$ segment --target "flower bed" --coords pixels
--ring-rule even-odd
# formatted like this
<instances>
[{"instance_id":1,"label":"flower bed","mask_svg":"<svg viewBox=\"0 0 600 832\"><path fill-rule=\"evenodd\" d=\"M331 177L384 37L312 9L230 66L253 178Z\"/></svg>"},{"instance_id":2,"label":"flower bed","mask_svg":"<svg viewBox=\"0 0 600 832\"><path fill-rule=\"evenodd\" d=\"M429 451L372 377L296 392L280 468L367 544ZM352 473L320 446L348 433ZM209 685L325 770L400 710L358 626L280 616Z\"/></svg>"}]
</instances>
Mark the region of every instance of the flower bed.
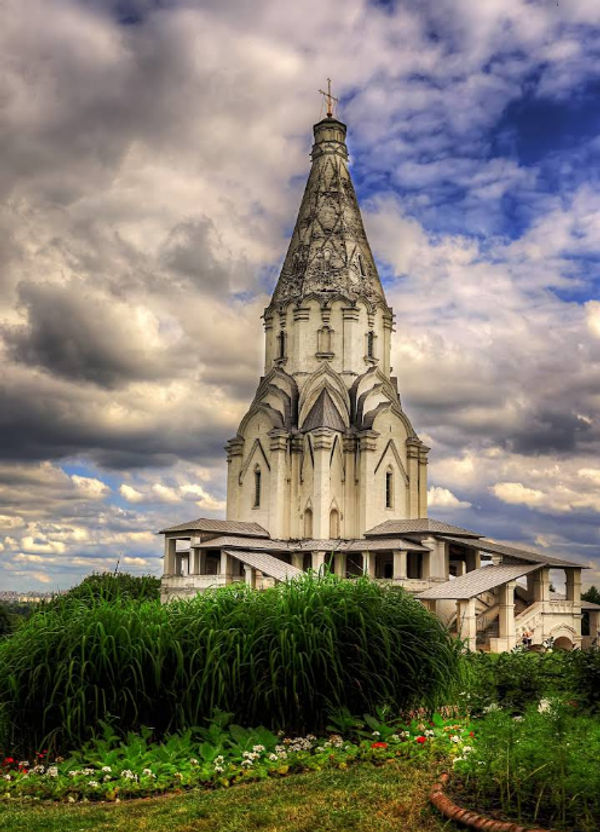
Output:
<instances>
[{"instance_id":1,"label":"flower bed","mask_svg":"<svg viewBox=\"0 0 600 832\"><path fill-rule=\"evenodd\" d=\"M90 801L114 801L197 787L206 788L227 787L236 783L284 776L288 773L333 768L345 769L354 762L365 761L380 765L396 757L429 759L433 764L441 760L464 759L473 749L473 731L465 720L443 718L436 714L430 722L417 719L405 724L369 717L348 727L349 739L336 732L321 738L311 735L300 737L278 736L263 728L248 730L228 723L228 715L221 715L207 728L175 734L162 743L153 742L149 728L122 741L106 727L104 737L90 743L80 752L65 759L58 757L50 760L42 750L34 761L18 760L7 754L0 763L0 800L31 799L71 802Z\"/></svg>"}]
</instances>

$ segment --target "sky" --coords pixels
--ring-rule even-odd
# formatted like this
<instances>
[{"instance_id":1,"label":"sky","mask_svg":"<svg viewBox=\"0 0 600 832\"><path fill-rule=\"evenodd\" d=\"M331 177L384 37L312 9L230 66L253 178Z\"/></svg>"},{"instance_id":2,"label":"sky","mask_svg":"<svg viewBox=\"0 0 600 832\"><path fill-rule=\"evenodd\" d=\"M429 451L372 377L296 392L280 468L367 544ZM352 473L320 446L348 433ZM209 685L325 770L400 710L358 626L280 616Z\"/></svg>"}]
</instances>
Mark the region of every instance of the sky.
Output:
<instances>
[{"instance_id":1,"label":"sky","mask_svg":"<svg viewBox=\"0 0 600 832\"><path fill-rule=\"evenodd\" d=\"M70 587L92 571L119 568L138 574L162 572L160 528L201 516L224 517L226 463L223 449L251 401L261 373L263 336L260 318L278 276L309 169L312 124L324 115L318 91L330 76L340 101L338 116L347 123L352 172L370 242L397 322L392 355L404 408L430 451L430 515L498 539L517 542L585 563L584 582L600 584L600 5L597 0L401 0L395 3L348 0L4 0L0 19L0 589L42 590Z\"/></svg>"}]
</instances>

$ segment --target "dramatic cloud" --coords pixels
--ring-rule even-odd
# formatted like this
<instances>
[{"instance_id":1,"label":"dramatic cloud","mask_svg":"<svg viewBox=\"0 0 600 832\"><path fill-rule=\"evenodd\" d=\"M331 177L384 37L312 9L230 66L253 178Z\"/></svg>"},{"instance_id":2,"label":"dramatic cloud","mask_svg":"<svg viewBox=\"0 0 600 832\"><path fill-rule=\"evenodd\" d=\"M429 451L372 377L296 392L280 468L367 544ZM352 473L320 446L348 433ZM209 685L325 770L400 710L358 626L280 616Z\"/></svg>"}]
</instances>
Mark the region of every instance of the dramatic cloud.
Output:
<instances>
[{"instance_id":1,"label":"dramatic cloud","mask_svg":"<svg viewBox=\"0 0 600 832\"><path fill-rule=\"evenodd\" d=\"M2 103L0 201L0 584L17 587L69 585L94 568L160 572L160 527L201 515L223 516L225 492L224 442L233 434L262 373L261 314L274 284L308 172L311 124L320 117L316 91L331 75L349 131L352 167L372 246L398 320L392 355L404 405L418 431L431 446L430 493L432 512L498 537L529 542L594 564L598 558L600 355L600 208L597 97L600 8L595 0L555 4L533 0L401 0L397 4L347 0L284 2L112 0L6 0L0 13L0 99Z\"/></svg>"}]
</instances>

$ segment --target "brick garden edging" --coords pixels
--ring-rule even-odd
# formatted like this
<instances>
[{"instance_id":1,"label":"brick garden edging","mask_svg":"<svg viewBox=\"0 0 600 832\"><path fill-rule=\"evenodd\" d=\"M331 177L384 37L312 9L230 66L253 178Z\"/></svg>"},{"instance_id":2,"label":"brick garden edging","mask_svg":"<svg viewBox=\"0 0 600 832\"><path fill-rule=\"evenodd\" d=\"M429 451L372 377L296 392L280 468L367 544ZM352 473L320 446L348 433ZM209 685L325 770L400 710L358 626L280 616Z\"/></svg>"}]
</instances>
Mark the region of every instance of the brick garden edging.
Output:
<instances>
[{"instance_id":1,"label":"brick garden edging","mask_svg":"<svg viewBox=\"0 0 600 832\"><path fill-rule=\"evenodd\" d=\"M429 799L438 811L451 820L472 829L481 830L485 832L555 832L551 830L546 830L539 827L525 827L513 822L496 820L484 816L476 812L459 807L444 793L444 789L449 779L448 773L443 773L430 791Z\"/></svg>"}]
</instances>

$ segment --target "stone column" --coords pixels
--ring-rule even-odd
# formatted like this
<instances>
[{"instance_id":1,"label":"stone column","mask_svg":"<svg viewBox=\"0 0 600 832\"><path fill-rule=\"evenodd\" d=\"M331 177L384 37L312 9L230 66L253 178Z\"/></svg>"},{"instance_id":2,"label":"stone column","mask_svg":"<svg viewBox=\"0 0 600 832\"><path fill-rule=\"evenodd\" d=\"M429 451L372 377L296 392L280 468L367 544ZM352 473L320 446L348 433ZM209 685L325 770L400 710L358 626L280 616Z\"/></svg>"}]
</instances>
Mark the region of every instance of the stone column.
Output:
<instances>
[{"instance_id":1,"label":"stone column","mask_svg":"<svg viewBox=\"0 0 600 832\"><path fill-rule=\"evenodd\" d=\"M245 584L250 587L254 589L256 586L256 569L252 567L247 564L244 564L245 580Z\"/></svg>"},{"instance_id":2,"label":"stone column","mask_svg":"<svg viewBox=\"0 0 600 832\"><path fill-rule=\"evenodd\" d=\"M334 574L339 577L343 578L345 574L345 570L346 566L345 562L346 556L344 552L335 552L334 557Z\"/></svg>"},{"instance_id":3,"label":"stone column","mask_svg":"<svg viewBox=\"0 0 600 832\"><path fill-rule=\"evenodd\" d=\"M329 513L331 500L330 487L330 455L334 436L334 432L327 428L318 428L311 432L313 438L314 464L313 519L313 539L329 539Z\"/></svg>"},{"instance_id":4,"label":"stone column","mask_svg":"<svg viewBox=\"0 0 600 832\"><path fill-rule=\"evenodd\" d=\"M413 439L408 439L406 443L407 447L408 479L409 477L408 490L408 501L409 519L415 519L419 517L419 450L420 444L419 440Z\"/></svg>"},{"instance_id":5,"label":"stone column","mask_svg":"<svg viewBox=\"0 0 600 832\"><path fill-rule=\"evenodd\" d=\"M393 331L394 319L393 313L389 315L386 311L383 316L383 344L381 360L382 358L382 371L389 377L391 370L390 362L391 348L391 335Z\"/></svg>"},{"instance_id":6,"label":"stone column","mask_svg":"<svg viewBox=\"0 0 600 832\"><path fill-rule=\"evenodd\" d=\"M176 544L177 542L175 538L171 538L165 537L164 573L165 576L169 575L170 576L175 575L176 571Z\"/></svg>"},{"instance_id":7,"label":"stone column","mask_svg":"<svg viewBox=\"0 0 600 832\"><path fill-rule=\"evenodd\" d=\"M475 598L457 601L457 631L459 636L464 639L469 649L476 650L476 621Z\"/></svg>"},{"instance_id":8,"label":"stone column","mask_svg":"<svg viewBox=\"0 0 600 832\"><path fill-rule=\"evenodd\" d=\"M269 432L270 442L271 461L269 507L269 530L273 538L280 539L285 538L287 533L285 512L289 505L287 490L287 431L274 429Z\"/></svg>"},{"instance_id":9,"label":"stone column","mask_svg":"<svg viewBox=\"0 0 600 832\"><path fill-rule=\"evenodd\" d=\"M407 553L404 551L393 551L393 580L406 580L407 576Z\"/></svg>"},{"instance_id":10,"label":"stone column","mask_svg":"<svg viewBox=\"0 0 600 832\"><path fill-rule=\"evenodd\" d=\"M225 577L225 583L227 584L231 582L232 574L232 570L231 557L223 550L221 550L220 557L220 569L219 574Z\"/></svg>"},{"instance_id":11,"label":"stone column","mask_svg":"<svg viewBox=\"0 0 600 832\"><path fill-rule=\"evenodd\" d=\"M199 559L200 551L192 546L190 546L189 555L189 575L195 575L199 574Z\"/></svg>"},{"instance_id":12,"label":"stone column","mask_svg":"<svg viewBox=\"0 0 600 832\"><path fill-rule=\"evenodd\" d=\"M321 552L311 552L312 569L316 572L323 572L325 556L325 553L321 551Z\"/></svg>"},{"instance_id":13,"label":"stone column","mask_svg":"<svg viewBox=\"0 0 600 832\"><path fill-rule=\"evenodd\" d=\"M274 349L273 336L274 332L273 325L273 316L272 312L266 312L263 317L263 323L265 334L265 358L264 373L266 376L273 366L274 358Z\"/></svg>"},{"instance_id":14,"label":"stone column","mask_svg":"<svg viewBox=\"0 0 600 832\"><path fill-rule=\"evenodd\" d=\"M363 562L363 574L372 579L376 578L375 577L375 552L364 551L362 552Z\"/></svg>"},{"instance_id":15,"label":"stone column","mask_svg":"<svg viewBox=\"0 0 600 832\"><path fill-rule=\"evenodd\" d=\"M546 602L550 600L550 571L548 567L543 567L538 570L535 570L532 575L533 601Z\"/></svg>"},{"instance_id":16,"label":"stone column","mask_svg":"<svg viewBox=\"0 0 600 832\"><path fill-rule=\"evenodd\" d=\"M499 616L499 640L505 642L504 650L511 650L517 643L514 609L514 592L517 581L510 581L499 587L498 594Z\"/></svg>"},{"instance_id":17,"label":"stone column","mask_svg":"<svg viewBox=\"0 0 600 832\"><path fill-rule=\"evenodd\" d=\"M577 604L581 604L581 569L570 568L565 569L566 579L566 600Z\"/></svg>"}]
</instances>

